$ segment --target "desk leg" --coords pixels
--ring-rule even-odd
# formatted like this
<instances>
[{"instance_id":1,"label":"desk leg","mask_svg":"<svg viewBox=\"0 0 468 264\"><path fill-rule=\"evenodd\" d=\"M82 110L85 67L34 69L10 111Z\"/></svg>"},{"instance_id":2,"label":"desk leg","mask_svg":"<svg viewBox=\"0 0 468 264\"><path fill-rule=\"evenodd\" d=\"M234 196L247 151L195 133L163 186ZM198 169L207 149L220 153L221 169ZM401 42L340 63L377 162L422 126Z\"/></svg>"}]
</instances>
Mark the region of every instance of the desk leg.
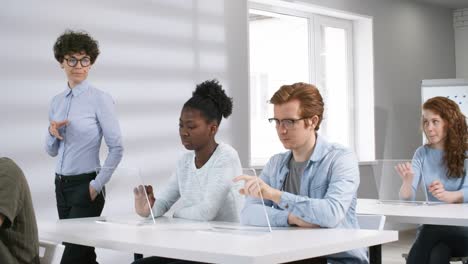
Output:
<instances>
[{"instance_id":1,"label":"desk leg","mask_svg":"<svg viewBox=\"0 0 468 264\"><path fill-rule=\"evenodd\" d=\"M381 245L374 245L376 246L371 246L369 249L369 260L370 264L381 264L382 262L382 249Z\"/></svg>"}]
</instances>

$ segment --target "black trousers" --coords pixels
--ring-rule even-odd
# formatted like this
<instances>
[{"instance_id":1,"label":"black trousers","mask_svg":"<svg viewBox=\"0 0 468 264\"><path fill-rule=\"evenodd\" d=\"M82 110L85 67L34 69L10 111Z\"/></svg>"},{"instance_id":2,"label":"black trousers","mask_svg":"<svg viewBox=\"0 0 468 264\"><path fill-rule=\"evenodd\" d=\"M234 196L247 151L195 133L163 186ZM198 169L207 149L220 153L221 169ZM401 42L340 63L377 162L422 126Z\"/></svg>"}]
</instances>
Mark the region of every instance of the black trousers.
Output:
<instances>
[{"instance_id":1,"label":"black trousers","mask_svg":"<svg viewBox=\"0 0 468 264\"><path fill-rule=\"evenodd\" d=\"M55 182L55 190L59 219L65 219L100 216L105 203L103 194L104 190L92 202L89 191L89 182L96 177L96 173L90 173L72 176L66 176L56 175ZM68 243L63 243L65 247L61 261L61 264L74 264L78 263L83 264L96 264L96 256L94 247L91 247Z\"/></svg>"},{"instance_id":2,"label":"black trousers","mask_svg":"<svg viewBox=\"0 0 468 264\"><path fill-rule=\"evenodd\" d=\"M457 257L468 256L468 227L454 226L428 225L423 225L419 231L418 236L411 249L408 256L407 264L448 264L451 257Z\"/></svg>"}]
</instances>

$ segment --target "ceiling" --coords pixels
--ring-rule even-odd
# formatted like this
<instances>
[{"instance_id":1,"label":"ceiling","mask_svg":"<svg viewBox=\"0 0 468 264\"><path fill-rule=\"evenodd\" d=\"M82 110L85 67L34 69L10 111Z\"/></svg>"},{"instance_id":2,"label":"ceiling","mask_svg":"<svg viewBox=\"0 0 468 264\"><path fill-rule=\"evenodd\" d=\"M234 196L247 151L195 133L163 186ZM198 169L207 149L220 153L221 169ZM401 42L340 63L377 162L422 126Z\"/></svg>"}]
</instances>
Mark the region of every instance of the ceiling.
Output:
<instances>
[{"instance_id":1,"label":"ceiling","mask_svg":"<svg viewBox=\"0 0 468 264\"><path fill-rule=\"evenodd\" d=\"M457 9L462 8L468 8L468 0L416 0L416 1L425 3L437 5L449 8Z\"/></svg>"}]
</instances>

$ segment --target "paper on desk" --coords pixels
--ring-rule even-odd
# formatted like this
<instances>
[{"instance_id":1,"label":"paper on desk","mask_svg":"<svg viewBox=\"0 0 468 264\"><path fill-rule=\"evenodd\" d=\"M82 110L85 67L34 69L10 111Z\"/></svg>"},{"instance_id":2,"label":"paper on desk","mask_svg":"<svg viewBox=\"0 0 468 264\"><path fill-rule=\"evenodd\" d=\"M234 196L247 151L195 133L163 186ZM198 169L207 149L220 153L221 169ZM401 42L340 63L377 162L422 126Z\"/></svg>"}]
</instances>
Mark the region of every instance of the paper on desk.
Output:
<instances>
[{"instance_id":1,"label":"paper on desk","mask_svg":"<svg viewBox=\"0 0 468 264\"><path fill-rule=\"evenodd\" d=\"M270 230L265 228L266 227L249 226L245 226L239 225L231 226L225 225L211 224L209 228L205 229L197 230L200 232L207 232L225 234L230 234L248 236L258 236L271 235L271 234Z\"/></svg>"},{"instance_id":2,"label":"paper on desk","mask_svg":"<svg viewBox=\"0 0 468 264\"><path fill-rule=\"evenodd\" d=\"M154 225L154 221L152 217L146 218L142 218L138 216L128 215L124 215L126 216L109 216L99 220L96 220L97 223L108 224L119 224L133 226L145 226Z\"/></svg>"}]
</instances>

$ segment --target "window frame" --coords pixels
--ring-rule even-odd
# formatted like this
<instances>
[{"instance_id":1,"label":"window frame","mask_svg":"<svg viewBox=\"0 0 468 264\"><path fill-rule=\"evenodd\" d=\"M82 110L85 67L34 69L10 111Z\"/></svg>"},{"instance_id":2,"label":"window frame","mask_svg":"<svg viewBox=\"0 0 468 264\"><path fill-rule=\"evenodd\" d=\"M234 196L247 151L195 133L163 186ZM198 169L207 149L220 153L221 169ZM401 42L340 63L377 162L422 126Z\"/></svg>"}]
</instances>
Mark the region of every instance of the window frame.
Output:
<instances>
[{"instance_id":1,"label":"window frame","mask_svg":"<svg viewBox=\"0 0 468 264\"><path fill-rule=\"evenodd\" d=\"M344 19L321 15L312 14L314 30L308 34L310 35L314 34L315 38L314 44L315 74L315 81L318 85L319 89L325 87L320 76L323 76L323 63L320 62L320 56L322 40L321 27L325 26L343 29L346 33L346 43L347 77L348 105L348 112L349 128L348 126L350 144L348 147L352 149L357 153L356 134L357 127L355 122L357 113L355 107L356 103L356 99L354 85L353 53L353 29L352 22ZM320 90L322 94L324 91Z\"/></svg>"},{"instance_id":2,"label":"window frame","mask_svg":"<svg viewBox=\"0 0 468 264\"><path fill-rule=\"evenodd\" d=\"M348 76L347 87L349 94L348 99L349 141L349 146L355 153L359 153L359 142L357 136L359 125L356 123L359 119L356 107L358 100L354 85L355 81L354 70L354 58L353 53L354 49L353 44L353 21L349 19L329 16L312 12L295 10L282 6L267 5L262 3L253 2L249 2L247 13L250 13L251 9L268 12L276 13L281 15L294 16L308 19L308 29L309 49L308 53L309 79L310 83L318 83L320 80L320 71L322 71L318 57L320 52L321 30L321 26L326 26L340 28L344 29L346 33L346 47L347 67L346 71ZM252 131L249 127L249 162L251 167L261 168L266 164L267 160L263 162L263 157L252 157ZM249 110L252 103L252 99L249 95ZM249 122L252 122L252 120L249 113ZM271 156L275 154L271 152ZM321 88L319 84L319 89Z\"/></svg>"}]
</instances>

